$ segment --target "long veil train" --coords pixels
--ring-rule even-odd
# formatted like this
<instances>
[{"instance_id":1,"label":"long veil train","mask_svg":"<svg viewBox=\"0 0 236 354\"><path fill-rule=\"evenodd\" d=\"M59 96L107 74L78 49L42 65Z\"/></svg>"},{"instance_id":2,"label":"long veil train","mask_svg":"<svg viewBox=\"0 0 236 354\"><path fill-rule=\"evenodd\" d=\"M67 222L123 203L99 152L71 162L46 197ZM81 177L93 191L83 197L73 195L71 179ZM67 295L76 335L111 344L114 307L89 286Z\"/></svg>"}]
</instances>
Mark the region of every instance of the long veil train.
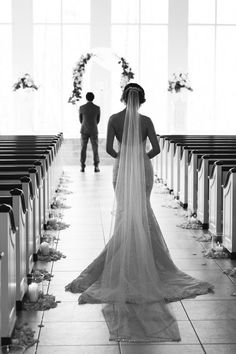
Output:
<instances>
[{"instance_id":1,"label":"long veil train","mask_svg":"<svg viewBox=\"0 0 236 354\"><path fill-rule=\"evenodd\" d=\"M153 172L151 163L146 153L145 147L146 141L142 141L140 117L138 112L139 106L139 95L137 89L132 88L129 92L119 157L116 162L115 173L116 188L115 186L116 205L114 213L114 227L107 245L99 256L74 280L65 287L72 292L82 292L78 303L103 303L103 313L110 332L110 340L125 341L176 341L181 340L177 323L166 302L206 293L212 289L211 285L193 278L179 270L173 262L150 204L150 196L153 183Z\"/></svg>"}]
</instances>

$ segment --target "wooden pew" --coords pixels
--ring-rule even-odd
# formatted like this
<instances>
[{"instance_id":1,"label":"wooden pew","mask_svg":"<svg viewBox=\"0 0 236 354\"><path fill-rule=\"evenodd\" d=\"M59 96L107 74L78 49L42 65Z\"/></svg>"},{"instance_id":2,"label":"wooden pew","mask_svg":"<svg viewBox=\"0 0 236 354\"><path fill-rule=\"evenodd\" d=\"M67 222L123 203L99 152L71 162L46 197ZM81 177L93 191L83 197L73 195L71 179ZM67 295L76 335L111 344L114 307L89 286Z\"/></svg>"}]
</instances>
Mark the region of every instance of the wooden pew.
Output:
<instances>
[{"instance_id":1,"label":"wooden pew","mask_svg":"<svg viewBox=\"0 0 236 354\"><path fill-rule=\"evenodd\" d=\"M33 178L34 171L32 169L30 178L32 179L32 185L33 219L33 233L41 237L44 231L44 227L46 220L45 211L44 213L45 196L44 185L41 176L38 172L43 170L36 169L37 173L39 176L39 186L34 179L38 177ZM27 174L30 168L40 167L42 166L36 165L26 164L26 161L24 165L19 164L10 165L6 164L6 165L0 163L0 175L4 176L5 175L15 175L21 173Z\"/></svg>"},{"instance_id":2,"label":"wooden pew","mask_svg":"<svg viewBox=\"0 0 236 354\"><path fill-rule=\"evenodd\" d=\"M30 198L26 198L25 201L27 211L26 216L26 273L29 274L32 270L34 263L35 258L34 249L34 238L37 232L35 230L40 221L40 206L38 202L40 191L39 193L40 187L40 183L37 170L34 168L29 168L28 171L24 171L23 170L21 174L16 167L16 171L13 171L10 175L9 171L4 172L0 172L0 184L4 183L9 184L20 183L26 181L26 182L31 181L32 185L33 192ZM42 236L41 232L39 236ZM39 220L39 222L36 221Z\"/></svg>"},{"instance_id":3,"label":"wooden pew","mask_svg":"<svg viewBox=\"0 0 236 354\"><path fill-rule=\"evenodd\" d=\"M183 151L180 162L180 203L185 209L188 205L189 210L193 212L197 212L197 198L196 200L197 192L197 171L198 161L204 154L215 153L233 154L235 152L231 149L223 148L211 148L205 147L207 148L201 148L193 150L193 147L184 146Z\"/></svg>"},{"instance_id":4,"label":"wooden pew","mask_svg":"<svg viewBox=\"0 0 236 354\"><path fill-rule=\"evenodd\" d=\"M0 246L0 250L5 254L1 261L1 296L0 294L1 302L1 332L2 344L7 344L10 342L10 338L16 322L16 229L14 217L12 208L7 204L2 204L0 207L0 221L1 229Z\"/></svg>"},{"instance_id":5,"label":"wooden pew","mask_svg":"<svg viewBox=\"0 0 236 354\"><path fill-rule=\"evenodd\" d=\"M236 259L236 217L235 219L236 211L236 168L229 169L225 183L223 187L223 243L230 253L232 258Z\"/></svg>"},{"instance_id":6,"label":"wooden pew","mask_svg":"<svg viewBox=\"0 0 236 354\"><path fill-rule=\"evenodd\" d=\"M11 206L13 210L14 217L16 228L16 244L15 242L16 250L16 308L21 310L21 303L27 289L27 283L26 260L26 246L27 242L26 237L26 215L27 211L23 191L19 189L14 189L10 191L11 197L4 197L0 195L0 204L7 204ZM3 234L2 237L6 237L8 236Z\"/></svg>"},{"instance_id":7,"label":"wooden pew","mask_svg":"<svg viewBox=\"0 0 236 354\"><path fill-rule=\"evenodd\" d=\"M24 177L21 182L22 183L11 183L13 184L7 183L1 183L0 181L0 195L3 196L9 196L11 195L10 191L13 189L19 189L23 191L25 200L26 200L25 204L30 204L32 199L33 199L33 190L31 181L28 177ZM37 252L39 248L40 242L40 237L39 233L33 232L33 261L37 261ZM37 224L38 221L33 221L33 225ZM25 258L25 264L26 262L26 256Z\"/></svg>"},{"instance_id":8,"label":"wooden pew","mask_svg":"<svg viewBox=\"0 0 236 354\"><path fill-rule=\"evenodd\" d=\"M52 173L49 169L50 176L49 174L49 182L50 180L49 186L51 186L49 189L49 202L51 203L53 195L58 184L58 180L62 173L61 154L61 150L60 148L62 144L63 140L63 132L56 135L35 136L29 135L24 136L22 135L16 136L12 135L0 136L0 146L4 144L9 147L14 145L21 146L21 150L24 146L29 153L28 148L32 154L32 147L30 149L30 145L33 146L38 149L41 145L42 149L44 146L46 150L48 147L49 149L53 148L54 153L53 160Z\"/></svg>"},{"instance_id":9,"label":"wooden pew","mask_svg":"<svg viewBox=\"0 0 236 354\"><path fill-rule=\"evenodd\" d=\"M209 223L209 175L210 177L215 162L223 157L225 161L228 160L228 163L236 158L236 152L234 156L230 155L214 154L215 155L208 154L210 155L203 155L200 160L198 167L198 181L197 186L198 184L197 199L197 219L201 222L204 229L208 229Z\"/></svg>"},{"instance_id":10,"label":"wooden pew","mask_svg":"<svg viewBox=\"0 0 236 354\"><path fill-rule=\"evenodd\" d=\"M47 198L46 203L47 206L51 204L53 200L53 198L58 182L59 176L62 172L62 166L59 152L55 157L52 153L52 150L49 149L43 150L39 148L33 148L29 149L30 151L24 149L24 150L18 147L14 149L6 149L8 148L0 149L0 160L2 157L2 155L8 156L9 159L14 157L23 158L21 159L28 158L32 158L31 155L41 155L46 157L48 167L46 177ZM46 211L47 217L49 212L48 206Z\"/></svg>"},{"instance_id":11,"label":"wooden pew","mask_svg":"<svg viewBox=\"0 0 236 354\"><path fill-rule=\"evenodd\" d=\"M168 154L170 147L170 141L174 141L177 143L181 143L181 142L185 144L199 140L203 140L214 143L216 141L220 139L229 140L236 139L236 135L183 135L163 135L161 136L160 137L160 144L162 157L162 161L160 175L163 182L165 184L167 183L168 169L168 164L167 162Z\"/></svg>"},{"instance_id":12,"label":"wooden pew","mask_svg":"<svg viewBox=\"0 0 236 354\"><path fill-rule=\"evenodd\" d=\"M232 146L236 146L236 139L233 140L229 139L225 140L219 139L215 139L215 141L209 140L209 143L206 139L200 140L196 140L188 142L175 142L170 141L170 156L168 156L168 173L167 186L172 190L175 197L179 200L180 192L180 176L181 170L179 170L184 167L183 165L180 169L181 160L183 153L184 146L193 147L193 149L198 149L204 147L227 147L231 148Z\"/></svg>"},{"instance_id":13,"label":"wooden pew","mask_svg":"<svg viewBox=\"0 0 236 354\"><path fill-rule=\"evenodd\" d=\"M46 157L41 155L26 155L22 157L22 155L13 156L5 155L0 155L0 172L2 167L8 167L14 169L15 165L16 166L24 165L26 169L26 167L33 167L37 168L39 175L40 180L42 180L42 195L40 195L40 199L42 208L41 211L41 215L43 219L43 226L41 229L46 225L48 219L49 209L49 197L48 193L49 189L47 184L48 180L47 176L48 172L48 166L46 161Z\"/></svg>"},{"instance_id":14,"label":"wooden pew","mask_svg":"<svg viewBox=\"0 0 236 354\"><path fill-rule=\"evenodd\" d=\"M220 160L215 162L212 169L211 173L209 177L209 231L213 237L222 237L223 225L222 217L223 213L223 191L222 187L225 183L227 175L230 169L236 166L236 159L234 160Z\"/></svg>"},{"instance_id":15,"label":"wooden pew","mask_svg":"<svg viewBox=\"0 0 236 354\"><path fill-rule=\"evenodd\" d=\"M36 150L31 152L24 150L26 151L9 150L1 151L1 148L0 151L0 159L4 158L1 156L8 156L8 159L18 158L21 159L32 159L36 156L41 156L39 155L46 157L47 163L48 169L47 167L47 172L45 176L45 183L46 195L47 199L46 201L46 205L49 205L50 201L52 198L51 192L52 193L50 181L51 181L51 176L49 176L53 173L51 168L49 167L52 167L52 161L50 153L50 151L46 150ZM48 217L48 207L46 211Z\"/></svg>"},{"instance_id":16,"label":"wooden pew","mask_svg":"<svg viewBox=\"0 0 236 354\"><path fill-rule=\"evenodd\" d=\"M198 187L197 170L201 157L206 154L222 154L222 160L224 157L224 155L228 155L229 159L231 154L231 156L232 160L235 156L236 151L236 147L235 150L233 148L229 150L226 148L227 149L221 148L223 149L216 148L214 149L205 148L197 150L193 150L190 155L190 160L188 166L188 207L189 211L193 213L197 213L197 197Z\"/></svg>"}]
</instances>

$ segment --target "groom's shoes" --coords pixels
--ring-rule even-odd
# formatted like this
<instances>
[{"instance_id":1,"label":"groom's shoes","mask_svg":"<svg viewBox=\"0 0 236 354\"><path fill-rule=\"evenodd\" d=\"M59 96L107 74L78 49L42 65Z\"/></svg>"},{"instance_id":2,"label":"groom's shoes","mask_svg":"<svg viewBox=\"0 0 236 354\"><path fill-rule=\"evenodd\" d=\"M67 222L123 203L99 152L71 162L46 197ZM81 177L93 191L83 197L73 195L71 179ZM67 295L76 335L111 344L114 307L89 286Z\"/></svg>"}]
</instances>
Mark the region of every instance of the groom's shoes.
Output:
<instances>
[{"instance_id":1,"label":"groom's shoes","mask_svg":"<svg viewBox=\"0 0 236 354\"><path fill-rule=\"evenodd\" d=\"M98 173L96 172L100 172L100 170L98 166L95 166L94 171L94 172Z\"/></svg>"},{"instance_id":2,"label":"groom's shoes","mask_svg":"<svg viewBox=\"0 0 236 354\"><path fill-rule=\"evenodd\" d=\"M79 171L84 172L85 172L85 166L81 166L81 170Z\"/></svg>"}]
</instances>

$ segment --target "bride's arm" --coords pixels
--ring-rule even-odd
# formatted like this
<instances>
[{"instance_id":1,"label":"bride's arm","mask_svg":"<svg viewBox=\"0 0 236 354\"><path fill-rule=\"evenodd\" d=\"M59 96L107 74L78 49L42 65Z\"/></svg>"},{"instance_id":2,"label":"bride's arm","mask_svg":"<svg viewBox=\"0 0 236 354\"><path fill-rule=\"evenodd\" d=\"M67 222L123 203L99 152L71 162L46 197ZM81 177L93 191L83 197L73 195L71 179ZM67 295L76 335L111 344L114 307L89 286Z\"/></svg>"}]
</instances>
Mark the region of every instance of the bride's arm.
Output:
<instances>
[{"instance_id":1,"label":"bride's arm","mask_svg":"<svg viewBox=\"0 0 236 354\"><path fill-rule=\"evenodd\" d=\"M151 159L156 156L156 155L160 153L160 149L159 144L155 130L154 126L151 120L152 119L148 119L148 137L151 143L152 147L152 148L147 154L150 159Z\"/></svg>"},{"instance_id":2,"label":"bride's arm","mask_svg":"<svg viewBox=\"0 0 236 354\"><path fill-rule=\"evenodd\" d=\"M107 131L106 148L107 153L109 154L114 158L115 158L119 155L118 154L113 148L113 146L115 135L115 130L113 125L112 124L112 117L109 119Z\"/></svg>"}]
</instances>

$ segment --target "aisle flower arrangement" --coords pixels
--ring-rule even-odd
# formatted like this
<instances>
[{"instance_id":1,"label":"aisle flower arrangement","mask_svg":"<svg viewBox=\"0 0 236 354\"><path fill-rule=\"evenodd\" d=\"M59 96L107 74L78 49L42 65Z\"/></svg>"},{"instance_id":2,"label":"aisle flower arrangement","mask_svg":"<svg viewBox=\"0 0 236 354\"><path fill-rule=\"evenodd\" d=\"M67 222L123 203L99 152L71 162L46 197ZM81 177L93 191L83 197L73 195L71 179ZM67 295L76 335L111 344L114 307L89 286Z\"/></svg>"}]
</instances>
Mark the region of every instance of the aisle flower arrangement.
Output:
<instances>
[{"instance_id":1,"label":"aisle flower arrangement","mask_svg":"<svg viewBox=\"0 0 236 354\"><path fill-rule=\"evenodd\" d=\"M39 87L35 84L33 79L30 75L30 74L27 73L18 79L18 80L13 86L13 91L18 91L16 90L23 88L21 89L26 89L26 88L34 90L38 90Z\"/></svg>"},{"instance_id":2,"label":"aisle flower arrangement","mask_svg":"<svg viewBox=\"0 0 236 354\"><path fill-rule=\"evenodd\" d=\"M37 301L33 302L28 298L27 297L23 303L23 310L28 311L44 311L55 308L57 307L58 303L62 302L60 301L56 301L56 299L54 295L50 294L44 294L41 292L40 291Z\"/></svg>"},{"instance_id":3,"label":"aisle flower arrangement","mask_svg":"<svg viewBox=\"0 0 236 354\"><path fill-rule=\"evenodd\" d=\"M189 75L184 73L180 73L178 74L174 73L171 78L167 81L169 82L168 91L172 93L178 93L183 89L190 90L188 91L193 91L188 76Z\"/></svg>"},{"instance_id":4,"label":"aisle flower arrangement","mask_svg":"<svg viewBox=\"0 0 236 354\"><path fill-rule=\"evenodd\" d=\"M21 322L17 321L15 328L12 335L12 344L15 345L20 345L26 348L27 349L32 346L38 343L38 339L36 339L34 338L35 332L29 327L27 322Z\"/></svg>"},{"instance_id":5,"label":"aisle flower arrangement","mask_svg":"<svg viewBox=\"0 0 236 354\"><path fill-rule=\"evenodd\" d=\"M224 247L225 246L221 245L217 244L216 246L211 248L211 249L204 252L204 256L207 258L216 259L220 259L229 258L229 254L228 253Z\"/></svg>"}]
</instances>

